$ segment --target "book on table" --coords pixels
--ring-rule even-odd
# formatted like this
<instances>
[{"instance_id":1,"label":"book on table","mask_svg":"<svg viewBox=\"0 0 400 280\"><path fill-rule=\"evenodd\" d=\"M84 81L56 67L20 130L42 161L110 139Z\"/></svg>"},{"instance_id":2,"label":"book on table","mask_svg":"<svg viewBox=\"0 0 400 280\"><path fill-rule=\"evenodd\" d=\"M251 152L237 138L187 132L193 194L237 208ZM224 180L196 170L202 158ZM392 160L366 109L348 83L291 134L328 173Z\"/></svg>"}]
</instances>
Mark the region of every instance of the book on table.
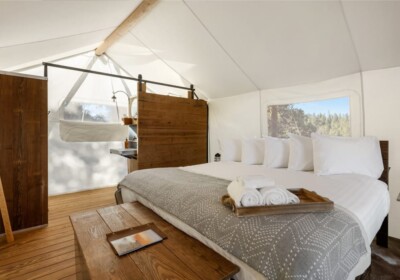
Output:
<instances>
[{"instance_id":1,"label":"book on table","mask_svg":"<svg viewBox=\"0 0 400 280\"><path fill-rule=\"evenodd\" d=\"M127 229L120 231L107 234L107 239L116 254L119 256L134 252L140 249L144 248L162 241L166 237L153 223L149 223L144 225L132 228Z\"/></svg>"}]
</instances>

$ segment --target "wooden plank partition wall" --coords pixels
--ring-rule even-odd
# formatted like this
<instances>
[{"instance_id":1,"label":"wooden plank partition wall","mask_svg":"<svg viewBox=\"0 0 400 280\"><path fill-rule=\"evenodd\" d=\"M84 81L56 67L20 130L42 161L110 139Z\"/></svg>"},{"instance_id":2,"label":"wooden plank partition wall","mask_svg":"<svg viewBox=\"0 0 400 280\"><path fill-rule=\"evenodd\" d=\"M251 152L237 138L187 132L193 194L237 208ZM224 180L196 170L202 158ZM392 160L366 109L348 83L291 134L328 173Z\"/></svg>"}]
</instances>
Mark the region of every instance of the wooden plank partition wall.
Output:
<instances>
[{"instance_id":1,"label":"wooden plank partition wall","mask_svg":"<svg viewBox=\"0 0 400 280\"><path fill-rule=\"evenodd\" d=\"M208 148L208 111L207 102L203 100L198 100L138 92L138 169L161 167L172 167L199 164L207 162Z\"/></svg>"},{"instance_id":2,"label":"wooden plank partition wall","mask_svg":"<svg viewBox=\"0 0 400 280\"><path fill-rule=\"evenodd\" d=\"M0 172L13 231L46 224L48 220L48 197L47 190L48 166L47 147L48 143L47 120L47 79L21 75L12 73L0 72ZM5 231L0 221L0 234Z\"/></svg>"}]
</instances>

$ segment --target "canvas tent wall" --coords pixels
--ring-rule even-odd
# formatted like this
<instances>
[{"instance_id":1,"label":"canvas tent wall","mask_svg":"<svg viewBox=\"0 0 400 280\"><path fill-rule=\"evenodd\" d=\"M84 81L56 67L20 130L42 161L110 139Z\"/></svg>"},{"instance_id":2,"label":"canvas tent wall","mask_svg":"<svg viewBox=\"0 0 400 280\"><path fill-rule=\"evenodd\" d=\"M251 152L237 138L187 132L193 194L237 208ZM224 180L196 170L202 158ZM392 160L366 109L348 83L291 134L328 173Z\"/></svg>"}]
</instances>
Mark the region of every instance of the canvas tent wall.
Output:
<instances>
[{"instance_id":1,"label":"canvas tent wall","mask_svg":"<svg viewBox=\"0 0 400 280\"><path fill-rule=\"evenodd\" d=\"M271 102L281 103L288 100L313 98L314 94L352 93L352 125L353 135L373 135L390 141L390 190L392 199L390 236L400 237L400 228L396 227L394 221L400 219L400 205L394 201L400 189L400 182L396 175L400 172L400 155L398 147L400 129L392 125L398 119L400 58L400 1L208 1L187 0L182 1L162 1L126 35L108 50L107 54L133 76L140 74L155 80L184 85L195 84L197 92L210 101L210 156L214 153L216 140L221 134L250 137L264 135L267 129L264 117L265 106ZM48 60L92 50L138 5L140 1L0 1L0 70L16 70Z\"/></svg>"}]
</instances>

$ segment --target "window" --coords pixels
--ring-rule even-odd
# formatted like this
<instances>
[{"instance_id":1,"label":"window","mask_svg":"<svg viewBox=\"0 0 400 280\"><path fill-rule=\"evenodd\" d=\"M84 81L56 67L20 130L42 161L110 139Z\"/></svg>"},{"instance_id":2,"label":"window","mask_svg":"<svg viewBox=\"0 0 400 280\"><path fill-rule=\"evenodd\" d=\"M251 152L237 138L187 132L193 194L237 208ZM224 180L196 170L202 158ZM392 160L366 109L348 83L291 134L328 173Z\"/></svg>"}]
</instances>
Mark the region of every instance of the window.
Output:
<instances>
[{"instance_id":1,"label":"window","mask_svg":"<svg viewBox=\"0 0 400 280\"><path fill-rule=\"evenodd\" d=\"M351 136L350 117L350 97L343 97L341 98L330 99L319 101L281 105L271 105L267 107L268 125L268 135L276 137L287 137L289 132L305 136L310 136L311 133L316 132L327 135L342 136Z\"/></svg>"}]
</instances>

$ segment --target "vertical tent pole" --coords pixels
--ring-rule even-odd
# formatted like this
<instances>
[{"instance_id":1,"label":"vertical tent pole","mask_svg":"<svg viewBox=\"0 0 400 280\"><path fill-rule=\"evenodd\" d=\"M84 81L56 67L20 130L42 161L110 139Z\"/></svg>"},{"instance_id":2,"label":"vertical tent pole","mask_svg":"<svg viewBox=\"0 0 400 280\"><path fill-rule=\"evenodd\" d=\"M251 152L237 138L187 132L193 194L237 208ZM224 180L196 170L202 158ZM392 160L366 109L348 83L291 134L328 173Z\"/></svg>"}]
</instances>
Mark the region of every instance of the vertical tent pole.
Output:
<instances>
[{"instance_id":1,"label":"vertical tent pole","mask_svg":"<svg viewBox=\"0 0 400 280\"><path fill-rule=\"evenodd\" d=\"M138 76L138 85L137 83L138 87L137 89L138 93L142 92L142 76L140 73Z\"/></svg>"},{"instance_id":2,"label":"vertical tent pole","mask_svg":"<svg viewBox=\"0 0 400 280\"><path fill-rule=\"evenodd\" d=\"M194 87L192 83L190 86L190 90L188 92L188 99L194 99Z\"/></svg>"},{"instance_id":3,"label":"vertical tent pole","mask_svg":"<svg viewBox=\"0 0 400 280\"><path fill-rule=\"evenodd\" d=\"M48 77L48 67L45 63L44 68L44 77Z\"/></svg>"},{"instance_id":4,"label":"vertical tent pole","mask_svg":"<svg viewBox=\"0 0 400 280\"><path fill-rule=\"evenodd\" d=\"M139 74L138 77L137 91L141 93L146 93L147 87L147 86L146 82L143 82L143 79L141 74Z\"/></svg>"}]
</instances>

